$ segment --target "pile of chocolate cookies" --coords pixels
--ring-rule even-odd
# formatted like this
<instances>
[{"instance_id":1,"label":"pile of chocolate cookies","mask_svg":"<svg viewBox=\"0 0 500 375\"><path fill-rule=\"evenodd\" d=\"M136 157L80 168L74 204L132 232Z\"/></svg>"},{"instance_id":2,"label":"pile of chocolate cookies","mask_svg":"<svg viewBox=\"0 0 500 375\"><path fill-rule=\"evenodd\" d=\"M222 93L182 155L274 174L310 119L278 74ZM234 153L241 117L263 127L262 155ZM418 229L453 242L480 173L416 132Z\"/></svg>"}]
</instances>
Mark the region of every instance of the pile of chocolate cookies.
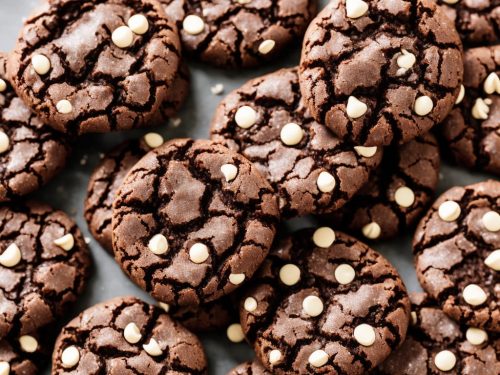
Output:
<instances>
[{"instance_id":1,"label":"pile of chocolate cookies","mask_svg":"<svg viewBox=\"0 0 500 375\"><path fill-rule=\"evenodd\" d=\"M224 330L232 343L247 341L255 350L255 360L236 367L229 374L299 374L386 375L455 374L498 375L500 371L500 46L500 1L366 0L332 0L317 15L317 0L45 0L26 21L12 52L0 55L0 357L0 375L31 375L39 373L52 352L52 374L207 374L207 359L197 333ZM84 215L94 239L113 256L127 276L159 303L155 306L128 295L93 305L62 327L89 280L92 260L86 241L74 221L63 212L25 197L46 184L63 169L73 144L85 133L101 133L159 126L178 113L189 93L189 73L185 57L223 68L241 69L267 64L303 38L300 65L255 78L223 98L213 117L209 140L170 139L155 132L124 142L105 155L90 177ZM413 250L416 273L425 293L409 294L395 266L363 241L389 240L414 231ZM492 174L491 180L450 189L434 201L442 155L464 167ZM284 226L285 220L313 216L317 227L290 232Z\"/></svg>"}]
</instances>

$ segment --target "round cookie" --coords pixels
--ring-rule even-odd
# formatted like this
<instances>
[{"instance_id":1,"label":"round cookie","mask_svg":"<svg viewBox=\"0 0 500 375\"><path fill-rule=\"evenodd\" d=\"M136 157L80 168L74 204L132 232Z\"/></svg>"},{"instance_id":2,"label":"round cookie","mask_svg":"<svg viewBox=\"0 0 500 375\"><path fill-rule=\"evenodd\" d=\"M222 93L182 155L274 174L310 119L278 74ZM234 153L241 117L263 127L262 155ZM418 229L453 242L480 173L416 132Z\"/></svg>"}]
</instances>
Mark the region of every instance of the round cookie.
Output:
<instances>
[{"instance_id":1,"label":"round cookie","mask_svg":"<svg viewBox=\"0 0 500 375\"><path fill-rule=\"evenodd\" d=\"M0 373L9 375L36 375L41 373L42 367L47 361L50 356L51 349L50 344L46 339L47 331L42 334L34 334L24 335L17 338L10 337L0 340Z\"/></svg>"},{"instance_id":2,"label":"round cookie","mask_svg":"<svg viewBox=\"0 0 500 375\"><path fill-rule=\"evenodd\" d=\"M89 252L82 235L75 223L64 212L55 210L45 204L34 202L22 203L18 202L14 205L3 205L0 210L0 339L9 333L21 336L32 332L55 321L57 317L61 317L76 300L83 290L88 278L91 261Z\"/></svg>"},{"instance_id":3,"label":"round cookie","mask_svg":"<svg viewBox=\"0 0 500 375\"><path fill-rule=\"evenodd\" d=\"M339 208L347 201L368 181L371 171L380 164L382 157L382 149L376 147L372 148L354 147L339 140L326 128L313 120L301 99L298 81L297 69L285 69L250 81L226 97L220 104L212 121L211 138L242 154L252 162L274 187L280 198L280 209L283 217L289 217L313 214L329 213Z\"/></svg>"},{"instance_id":4,"label":"round cookie","mask_svg":"<svg viewBox=\"0 0 500 375\"><path fill-rule=\"evenodd\" d=\"M394 146L385 151L385 156L380 167L372 175L369 181L344 207L333 214L327 220L334 223L338 227L342 227L351 232L357 237L372 240L383 240L393 238L400 234L405 234L413 227L425 212L436 190L439 178L440 157L437 142L434 136L429 133L415 139L404 145Z\"/></svg>"},{"instance_id":5,"label":"round cookie","mask_svg":"<svg viewBox=\"0 0 500 375\"><path fill-rule=\"evenodd\" d=\"M414 293L410 295L412 302L412 316L415 322L410 326L407 338L403 345L388 358L373 374L378 375L398 375L405 374L409 375L430 374L495 375L500 374L500 339L497 335L473 328L461 327L441 310L423 293Z\"/></svg>"},{"instance_id":6,"label":"round cookie","mask_svg":"<svg viewBox=\"0 0 500 375\"><path fill-rule=\"evenodd\" d=\"M56 342L52 362L52 375L73 373L82 374L116 374L123 373L140 375L161 374L184 374L201 375L207 373L207 364L202 345L198 338L157 308L133 297L122 297L98 304L86 310L64 327Z\"/></svg>"},{"instance_id":7,"label":"round cookie","mask_svg":"<svg viewBox=\"0 0 500 375\"><path fill-rule=\"evenodd\" d=\"M354 375L367 373L378 365L396 348L404 341L409 321L410 303L405 287L396 270L385 258L356 239L327 227L323 227L316 230L303 230L283 239L272 251L252 286L244 293L240 307L240 318L244 333L254 348L263 365L274 374L287 374L338 373Z\"/></svg>"},{"instance_id":8,"label":"round cookie","mask_svg":"<svg viewBox=\"0 0 500 375\"><path fill-rule=\"evenodd\" d=\"M285 1L253 0L194 1L184 0L160 0L164 5L166 13L177 22L184 50L189 54L210 64L221 67L252 67L275 59L282 51L286 51L291 45L301 39L310 21L317 12L317 0L289 0Z\"/></svg>"},{"instance_id":9,"label":"round cookie","mask_svg":"<svg viewBox=\"0 0 500 375\"><path fill-rule=\"evenodd\" d=\"M116 259L128 276L157 300L175 306L193 306L215 300L233 291L252 276L265 258L273 241L279 216L278 202L271 187L248 160L222 146L209 141L193 141L186 138L169 142L149 153L134 166L123 182L113 206L113 246Z\"/></svg>"},{"instance_id":10,"label":"round cookie","mask_svg":"<svg viewBox=\"0 0 500 375\"><path fill-rule=\"evenodd\" d=\"M62 170L70 153L70 146L67 138L62 134L45 126L29 109L16 94L7 79L6 69L7 55L0 53L0 202L6 202L33 192L49 181Z\"/></svg>"},{"instance_id":11,"label":"round cookie","mask_svg":"<svg viewBox=\"0 0 500 375\"><path fill-rule=\"evenodd\" d=\"M163 122L163 102L169 99L179 67L180 53L180 43L176 27L167 18L160 4L153 0L105 0L97 2L90 0L59 0L45 3L44 7L26 21L10 61L9 74L18 94L28 103L44 122L62 132L75 133L104 132L150 126Z\"/></svg>"},{"instance_id":12,"label":"round cookie","mask_svg":"<svg viewBox=\"0 0 500 375\"><path fill-rule=\"evenodd\" d=\"M463 71L461 42L453 24L432 0L401 1L332 0L310 25L305 37L301 60L300 83L303 96L314 118L331 129L338 137L365 146L377 146L408 142L418 136L426 133L436 124L441 122L450 111L459 94Z\"/></svg>"},{"instance_id":13,"label":"round cookie","mask_svg":"<svg viewBox=\"0 0 500 375\"><path fill-rule=\"evenodd\" d=\"M250 362L246 362L241 364L233 369L229 372L228 371L227 375L271 375L271 373L264 368L259 362L255 360L256 361Z\"/></svg>"},{"instance_id":14,"label":"round cookie","mask_svg":"<svg viewBox=\"0 0 500 375\"><path fill-rule=\"evenodd\" d=\"M454 187L441 195L418 225L413 241L417 276L423 288L451 318L463 325L472 326L500 333L500 281L498 274L500 267L500 182L490 180L464 187Z\"/></svg>"},{"instance_id":15,"label":"round cookie","mask_svg":"<svg viewBox=\"0 0 500 375\"><path fill-rule=\"evenodd\" d=\"M449 153L452 159L457 163L471 169L486 171L500 175L500 95L500 46L469 49L465 53L464 94L458 99L461 99L441 126L438 128L443 139L443 150Z\"/></svg>"}]
</instances>

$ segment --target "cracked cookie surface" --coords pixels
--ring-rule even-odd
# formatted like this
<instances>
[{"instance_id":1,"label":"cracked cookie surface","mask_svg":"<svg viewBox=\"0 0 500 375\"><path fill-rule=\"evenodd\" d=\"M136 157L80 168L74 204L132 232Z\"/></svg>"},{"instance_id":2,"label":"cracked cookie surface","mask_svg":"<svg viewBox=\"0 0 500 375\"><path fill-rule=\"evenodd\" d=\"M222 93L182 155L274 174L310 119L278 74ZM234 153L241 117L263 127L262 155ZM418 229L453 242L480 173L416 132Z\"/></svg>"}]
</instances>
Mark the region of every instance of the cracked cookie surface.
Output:
<instances>
[{"instance_id":1,"label":"cracked cookie surface","mask_svg":"<svg viewBox=\"0 0 500 375\"><path fill-rule=\"evenodd\" d=\"M410 312L410 302L403 283L394 267L379 254L354 238L326 227L315 230L302 230L282 239L273 249L261 268L255 280L244 293L240 305L240 318L243 329L249 341L254 344L257 356L264 366L275 374L307 374L316 373L365 374L378 365L405 340Z\"/></svg>"},{"instance_id":2,"label":"cracked cookie surface","mask_svg":"<svg viewBox=\"0 0 500 375\"><path fill-rule=\"evenodd\" d=\"M313 21L306 33L301 60L300 83L303 96L314 118L331 129L340 139L346 139L365 146L376 146L407 142L419 135L425 134L436 124L442 121L450 111L459 93L463 72L461 41L452 23L432 0L406 1L402 0L386 1L332 0Z\"/></svg>"},{"instance_id":3,"label":"cracked cookie surface","mask_svg":"<svg viewBox=\"0 0 500 375\"><path fill-rule=\"evenodd\" d=\"M447 151L455 162L468 168L490 172L500 175L500 75L500 46L482 47L466 50L464 58L465 65L464 82L464 94L461 102L457 104L448 117L438 129L443 139L443 149Z\"/></svg>"},{"instance_id":4,"label":"cracked cookie surface","mask_svg":"<svg viewBox=\"0 0 500 375\"><path fill-rule=\"evenodd\" d=\"M63 211L57 211L44 204L35 202L22 203L18 202L14 205L7 205L0 207L0 337L4 337L9 333L20 335L28 334L53 322L56 318L61 317L76 300L83 290L87 281L91 261L89 252L82 235L75 223Z\"/></svg>"},{"instance_id":5,"label":"cracked cookie surface","mask_svg":"<svg viewBox=\"0 0 500 375\"><path fill-rule=\"evenodd\" d=\"M280 209L283 217L289 217L313 214L329 213L339 208L346 202L368 181L371 171L380 164L382 157L382 148L370 150L366 157L356 151L354 147L336 138L328 129L314 121L302 101L298 82L297 69L285 69L250 81L227 96L220 104L212 122L211 139L221 143L249 159L268 180L280 197ZM248 128L241 127L238 123L240 114L247 106L255 112L253 124ZM335 180L331 191L322 191L320 174L329 173Z\"/></svg>"},{"instance_id":6,"label":"cracked cookie surface","mask_svg":"<svg viewBox=\"0 0 500 375\"><path fill-rule=\"evenodd\" d=\"M271 373L264 368L260 363L255 360L256 361L250 362L246 362L241 364L230 371L227 375L271 375Z\"/></svg>"},{"instance_id":7,"label":"cracked cookie surface","mask_svg":"<svg viewBox=\"0 0 500 375\"><path fill-rule=\"evenodd\" d=\"M6 77L6 69L7 55L0 53L0 185L0 202L8 201L28 194L37 190L49 181L63 169L70 152L69 140L62 134L45 126L30 110L16 94Z\"/></svg>"},{"instance_id":8,"label":"cracked cookie surface","mask_svg":"<svg viewBox=\"0 0 500 375\"><path fill-rule=\"evenodd\" d=\"M113 245L116 258L125 272L141 287L152 295L156 300L176 306L191 306L213 301L234 290L252 276L266 256L273 241L279 216L278 202L272 188L248 160L222 146L209 141L197 141L182 139L169 142L149 153L134 166L123 182L113 206Z\"/></svg>"},{"instance_id":9,"label":"cracked cookie surface","mask_svg":"<svg viewBox=\"0 0 500 375\"><path fill-rule=\"evenodd\" d=\"M500 371L500 339L497 335L463 327L451 319L424 293L412 293L410 297L412 302L412 315L415 320L409 329L407 338L403 345L388 358L373 374L378 375L417 375L426 374L430 375L449 374L474 375L478 374L485 375L497 375Z\"/></svg>"},{"instance_id":10,"label":"cracked cookie surface","mask_svg":"<svg viewBox=\"0 0 500 375\"><path fill-rule=\"evenodd\" d=\"M413 245L417 276L423 288L449 316L461 324L481 328L492 331L500 332L500 280L498 274L500 267L500 182L490 180L465 187L454 187L441 195L418 225L413 241Z\"/></svg>"},{"instance_id":11,"label":"cracked cookie surface","mask_svg":"<svg viewBox=\"0 0 500 375\"><path fill-rule=\"evenodd\" d=\"M157 308L133 297L124 297L114 299L94 306L86 310L64 327L57 340L53 356L52 375L63 374L83 374L87 375L110 374L150 375L155 374L182 374L203 375L207 373L207 366L205 354L198 338Z\"/></svg>"},{"instance_id":12,"label":"cracked cookie surface","mask_svg":"<svg viewBox=\"0 0 500 375\"><path fill-rule=\"evenodd\" d=\"M168 20L160 4L153 0L58 0L45 3L41 10L26 21L10 60L9 75L17 92L45 123L63 132L73 133L106 132L154 125L164 122L163 101L168 100L179 68L180 43L175 25Z\"/></svg>"},{"instance_id":13,"label":"cracked cookie surface","mask_svg":"<svg viewBox=\"0 0 500 375\"><path fill-rule=\"evenodd\" d=\"M222 0L211 1L189 0L159 0L163 3L167 15L176 21L181 37L184 49L187 53L213 65L224 67L252 67L274 59L283 51L302 37L310 21L316 13L317 7L317 0L260 0L244 1Z\"/></svg>"}]
</instances>

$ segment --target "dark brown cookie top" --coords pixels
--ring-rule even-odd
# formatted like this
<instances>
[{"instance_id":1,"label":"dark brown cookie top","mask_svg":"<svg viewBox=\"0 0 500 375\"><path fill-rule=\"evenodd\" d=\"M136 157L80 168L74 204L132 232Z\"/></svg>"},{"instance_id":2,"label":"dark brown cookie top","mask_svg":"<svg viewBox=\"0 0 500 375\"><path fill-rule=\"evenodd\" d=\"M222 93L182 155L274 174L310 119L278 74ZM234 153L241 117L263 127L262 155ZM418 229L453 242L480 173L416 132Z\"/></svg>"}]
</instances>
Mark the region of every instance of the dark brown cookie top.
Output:
<instances>
[{"instance_id":1,"label":"dark brown cookie top","mask_svg":"<svg viewBox=\"0 0 500 375\"><path fill-rule=\"evenodd\" d=\"M459 101L442 125L438 128L443 139L443 147L457 163L472 169L487 171L500 175L500 96L500 46L469 49L465 53L464 89Z\"/></svg>"},{"instance_id":2,"label":"dark brown cookie top","mask_svg":"<svg viewBox=\"0 0 500 375\"><path fill-rule=\"evenodd\" d=\"M374 374L379 375L420 375L424 374L433 375L445 374L456 375L496 375L500 373L500 340L498 336L476 328L461 327L441 310L423 293L415 293L410 295L412 302L412 313L413 323L409 329L407 338L403 345L382 364Z\"/></svg>"},{"instance_id":3,"label":"dark brown cookie top","mask_svg":"<svg viewBox=\"0 0 500 375\"><path fill-rule=\"evenodd\" d=\"M33 109L45 123L61 131L73 133L103 132L155 125L163 121L162 104L168 99L173 82L177 74L180 56L180 43L175 25L168 20L160 4L153 0L59 0L45 3L44 7L26 21L10 61L9 72L17 92Z\"/></svg>"},{"instance_id":4,"label":"dark brown cookie top","mask_svg":"<svg viewBox=\"0 0 500 375\"><path fill-rule=\"evenodd\" d=\"M47 333L45 332L42 334L30 334L17 337L10 337L0 340L0 374L13 375L36 375L40 373L43 365L48 361L52 350L50 340L47 340Z\"/></svg>"},{"instance_id":5,"label":"dark brown cookie top","mask_svg":"<svg viewBox=\"0 0 500 375\"><path fill-rule=\"evenodd\" d=\"M16 94L6 77L6 69L7 55L0 53L0 202L8 201L35 191L50 180L63 168L70 153L70 146L67 138L62 134L43 125L41 121L37 118Z\"/></svg>"},{"instance_id":6,"label":"dark brown cookie top","mask_svg":"<svg viewBox=\"0 0 500 375\"><path fill-rule=\"evenodd\" d=\"M437 0L437 2L449 18L454 21L457 30L464 44L496 43L500 38L500 0Z\"/></svg>"},{"instance_id":7,"label":"dark brown cookie top","mask_svg":"<svg viewBox=\"0 0 500 375\"><path fill-rule=\"evenodd\" d=\"M91 261L89 252L82 235L75 223L64 212L54 210L47 205L35 202L23 203L18 202L14 205L0 207L0 337L4 337L10 332L17 335L27 334L51 323L65 312L76 300L83 290L87 280Z\"/></svg>"},{"instance_id":8,"label":"dark brown cookie top","mask_svg":"<svg viewBox=\"0 0 500 375\"><path fill-rule=\"evenodd\" d=\"M184 49L187 53L213 65L224 67L248 67L255 66L274 59L291 45L301 39L310 21L317 12L317 0L279 0L275 1L265 0L229 0L207 1L173 0L160 0L164 5L167 15L177 22Z\"/></svg>"},{"instance_id":9,"label":"dark brown cookie top","mask_svg":"<svg viewBox=\"0 0 500 375\"><path fill-rule=\"evenodd\" d=\"M382 149L372 148L354 147L336 138L328 129L314 121L302 101L298 82L297 69L285 69L250 81L229 95L219 105L212 123L211 138L242 154L252 162L274 187L280 198L280 209L284 217L290 217L311 214L329 213L339 208L347 201L367 182L372 169L379 165L382 157Z\"/></svg>"},{"instance_id":10,"label":"dark brown cookie top","mask_svg":"<svg viewBox=\"0 0 500 375\"><path fill-rule=\"evenodd\" d=\"M222 146L209 141L197 141L182 139L169 142L149 153L131 169L117 194L113 209L113 243L115 257L127 274L141 287L152 295L156 300L176 306L191 306L215 300L232 291L253 275L266 256L273 241L279 216L277 199L271 187L248 160Z\"/></svg>"},{"instance_id":11,"label":"dark brown cookie top","mask_svg":"<svg viewBox=\"0 0 500 375\"><path fill-rule=\"evenodd\" d=\"M129 374L140 375L163 374L182 374L199 375L207 373L207 363L203 348L198 338L159 309L133 297L125 297L114 299L94 306L86 310L64 327L57 340L52 359L52 375L61 374L83 374L87 375L108 374Z\"/></svg>"},{"instance_id":12,"label":"dark brown cookie top","mask_svg":"<svg viewBox=\"0 0 500 375\"><path fill-rule=\"evenodd\" d=\"M271 373L264 368L257 360L252 361L254 362L246 362L241 364L230 371L227 375L269 375L273 374Z\"/></svg>"},{"instance_id":13,"label":"dark brown cookie top","mask_svg":"<svg viewBox=\"0 0 500 375\"><path fill-rule=\"evenodd\" d=\"M300 83L304 99L316 120L333 130L338 137L366 146L376 146L407 142L426 133L436 124L442 121L450 111L459 93L463 72L461 42L453 24L432 0L401 1L332 0L311 24L305 36L301 62Z\"/></svg>"},{"instance_id":14,"label":"dark brown cookie top","mask_svg":"<svg viewBox=\"0 0 500 375\"><path fill-rule=\"evenodd\" d=\"M500 267L500 182L490 180L464 187L454 187L441 195L418 225L413 242L417 275L422 286L443 310L447 314L461 324L500 332L500 281L498 274Z\"/></svg>"},{"instance_id":15,"label":"dark brown cookie top","mask_svg":"<svg viewBox=\"0 0 500 375\"><path fill-rule=\"evenodd\" d=\"M273 250L261 269L255 282L243 295L240 311L241 324L248 339L253 343L258 357L264 366L275 374L309 374L314 373L365 374L378 365L396 348L404 341L410 314L410 303L403 283L394 267L379 254L354 238L326 227L315 230L303 230L283 239Z\"/></svg>"},{"instance_id":16,"label":"dark brown cookie top","mask_svg":"<svg viewBox=\"0 0 500 375\"><path fill-rule=\"evenodd\" d=\"M371 176L368 183L340 210L336 212L327 219L338 227L342 227L356 236L370 240L380 240L393 238L400 234L407 233L414 224L421 218L429 204L435 192L439 178L440 157L437 142L434 136L429 133L415 139L404 145L393 146L385 151L385 156L380 167Z\"/></svg>"}]
</instances>

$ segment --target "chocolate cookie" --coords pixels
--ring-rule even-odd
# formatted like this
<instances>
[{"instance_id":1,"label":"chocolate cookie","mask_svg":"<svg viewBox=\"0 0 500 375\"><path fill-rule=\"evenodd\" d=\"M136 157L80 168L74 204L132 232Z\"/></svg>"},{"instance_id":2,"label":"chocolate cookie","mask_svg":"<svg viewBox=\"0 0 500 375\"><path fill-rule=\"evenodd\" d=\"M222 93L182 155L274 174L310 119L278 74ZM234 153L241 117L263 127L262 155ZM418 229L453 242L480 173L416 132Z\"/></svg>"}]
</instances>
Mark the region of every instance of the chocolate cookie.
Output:
<instances>
[{"instance_id":1,"label":"chocolate cookie","mask_svg":"<svg viewBox=\"0 0 500 375\"><path fill-rule=\"evenodd\" d=\"M41 121L37 118L17 95L6 78L6 69L7 55L0 53L0 202L8 201L28 194L35 191L52 179L63 168L70 153L70 144L64 135L43 125Z\"/></svg>"},{"instance_id":2,"label":"chocolate cookie","mask_svg":"<svg viewBox=\"0 0 500 375\"><path fill-rule=\"evenodd\" d=\"M413 375L430 374L491 375L498 375L500 371L500 340L498 336L476 328L469 328L461 327L441 310L423 293L415 293L410 295L412 302L412 313L413 323L410 327L407 338L403 345L386 360L373 374L378 375Z\"/></svg>"},{"instance_id":3,"label":"chocolate cookie","mask_svg":"<svg viewBox=\"0 0 500 375\"><path fill-rule=\"evenodd\" d=\"M449 18L454 21L457 29L464 44L494 43L500 39L500 0L469 0L465 1L455 0L437 0L438 3Z\"/></svg>"},{"instance_id":4,"label":"chocolate cookie","mask_svg":"<svg viewBox=\"0 0 500 375\"><path fill-rule=\"evenodd\" d=\"M40 373L44 365L50 357L51 347L44 336L46 333L42 334L35 334L25 335L15 338L10 337L0 340L0 374L15 375L36 375Z\"/></svg>"},{"instance_id":5,"label":"chocolate cookie","mask_svg":"<svg viewBox=\"0 0 500 375\"><path fill-rule=\"evenodd\" d=\"M450 111L459 94L463 71L461 42L453 24L432 0L396 1L332 0L311 24L305 36L301 59L300 82L303 96L314 118L331 129L340 139L348 139L363 146L376 146L407 142L426 133L436 124L441 122Z\"/></svg>"},{"instance_id":6,"label":"chocolate cookie","mask_svg":"<svg viewBox=\"0 0 500 375\"><path fill-rule=\"evenodd\" d=\"M297 69L285 69L250 81L226 97L219 106L212 123L211 138L242 154L252 162L274 187L280 198L280 207L283 217L327 213L339 208L355 194L368 180L371 170L378 166L382 157L382 148L354 147L339 140L326 128L313 120L302 101L298 82Z\"/></svg>"},{"instance_id":7,"label":"chocolate cookie","mask_svg":"<svg viewBox=\"0 0 500 375\"><path fill-rule=\"evenodd\" d=\"M310 21L317 12L317 0L290 0L284 1L254 0L250 1L244 0L197 1L183 0L159 0L164 4L167 15L176 21L181 37L184 49L189 54L211 64L222 67L249 67L258 65L275 59L282 51L286 51L292 43L301 39Z\"/></svg>"},{"instance_id":8,"label":"chocolate cookie","mask_svg":"<svg viewBox=\"0 0 500 375\"><path fill-rule=\"evenodd\" d=\"M57 339L53 357L52 375L69 373L90 375L105 374L134 374L139 375L162 374L182 374L199 375L207 373L207 365L203 348L198 338L157 308L132 297L114 299L94 306L86 310L66 325Z\"/></svg>"},{"instance_id":9,"label":"chocolate cookie","mask_svg":"<svg viewBox=\"0 0 500 375\"><path fill-rule=\"evenodd\" d=\"M4 337L10 332L17 335L25 335L51 323L65 312L75 301L84 288L88 277L91 261L89 252L82 235L75 223L64 212L54 210L47 205L35 202L23 203L18 202L14 205L0 207L0 338Z\"/></svg>"},{"instance_id":10,"label":"chocolate cookie","mask_svg":"<svg viewBox=\"0 0 500 375\"><path fill-rule=\"evenodd\" d=\"M500 281L498 274L500 267L500 182L491 180L464 187L454 187L440 196L418 226L413 241L417 275L422 286L444 311L448 315L463 325L472 326L500 333Z\"/></svg>"},{"instance_id":11,"label":"chocolate cookie","mask_svg":"<svg viewBox=\"0 0 500 375\"><path fill-rule=\"evenodd\" d=\"M382 164L372 176L367 184L341 209L328 218L337 227L342 227L358 236L373 240L389 239L408 232L423 214L435 192L438 183L440 162L439 149L435 137L429 133L415 139L404 145L392 147L386 151Z\"/></svg>"},{"instance_id":12,"label":"chocolate cookie","mask_svg":"<svg viewBox=\"0 0 500 375\"><path fill-rule=\"evenodd\" d=\"M271 373L264 368L259 362L255 360L256 361L250 362L246 362L238 366L230 371L227 375L269 375L273 374Z\"/></svg>"},{"instance_id":13,"label":"chocolate cookie","mask_svg":"<svg viewBox=\"0 0 500 375\"><path fill-rule=\"evenodd\" d=\"M213 301L234 290L254 273L265 258L273 241L279 216L278 202L271 187L248 160L222 146L209 141L196 141L183 139L169 142L149 153L131 169L118 192L113 208L113 245L116 258L128 276L157 300L175 306L191 306Z\"/></svg>"},{"instance_id":14,"label":"chocolate cookie","mask_svg":"<svg viewBox=\"0 0 500 375\"><path fill-rule=\"evenodd\" d=\"M274 374L365 374L378 365L396 348L404 341L410 317L410 303L403 283L394 267L382 256L354 238L326 227L315 230L303 230L283 239L273 250L261 269L256 280L243 296L240 311L240 316L242 327L263 365Z\"/></svg>"},{"instance_id":15,"label":"chocolate cookie","mask_svg":"<svg viewBox=\"0 0 500 375\"><path fill-rule=\"evenodd\" d=\"M163 121L163 104L172 95L173 83L178 71L180 55L180 43L175 25L168 20L160 4L153 0L59 0L47 2L41 10L26 21L10 61L9 72L17 92L33 109L44 122L63 132L82 133L121 130L158 124Z\"/></svg>"},{"instance_id":16,"label":"chocolate cookie","mask_svg":"<svg viewBox=\"0 0 500 375\"><path fill-rule=\"evenodd\" d=\"M443 141L443 147L457 163L472 169L487 171L500 175L500 95L500 46L484 47L467 50L464 57L465 61L464 87L455 107L447 118L439 128Z\"/></svg>"}]
</instances>

